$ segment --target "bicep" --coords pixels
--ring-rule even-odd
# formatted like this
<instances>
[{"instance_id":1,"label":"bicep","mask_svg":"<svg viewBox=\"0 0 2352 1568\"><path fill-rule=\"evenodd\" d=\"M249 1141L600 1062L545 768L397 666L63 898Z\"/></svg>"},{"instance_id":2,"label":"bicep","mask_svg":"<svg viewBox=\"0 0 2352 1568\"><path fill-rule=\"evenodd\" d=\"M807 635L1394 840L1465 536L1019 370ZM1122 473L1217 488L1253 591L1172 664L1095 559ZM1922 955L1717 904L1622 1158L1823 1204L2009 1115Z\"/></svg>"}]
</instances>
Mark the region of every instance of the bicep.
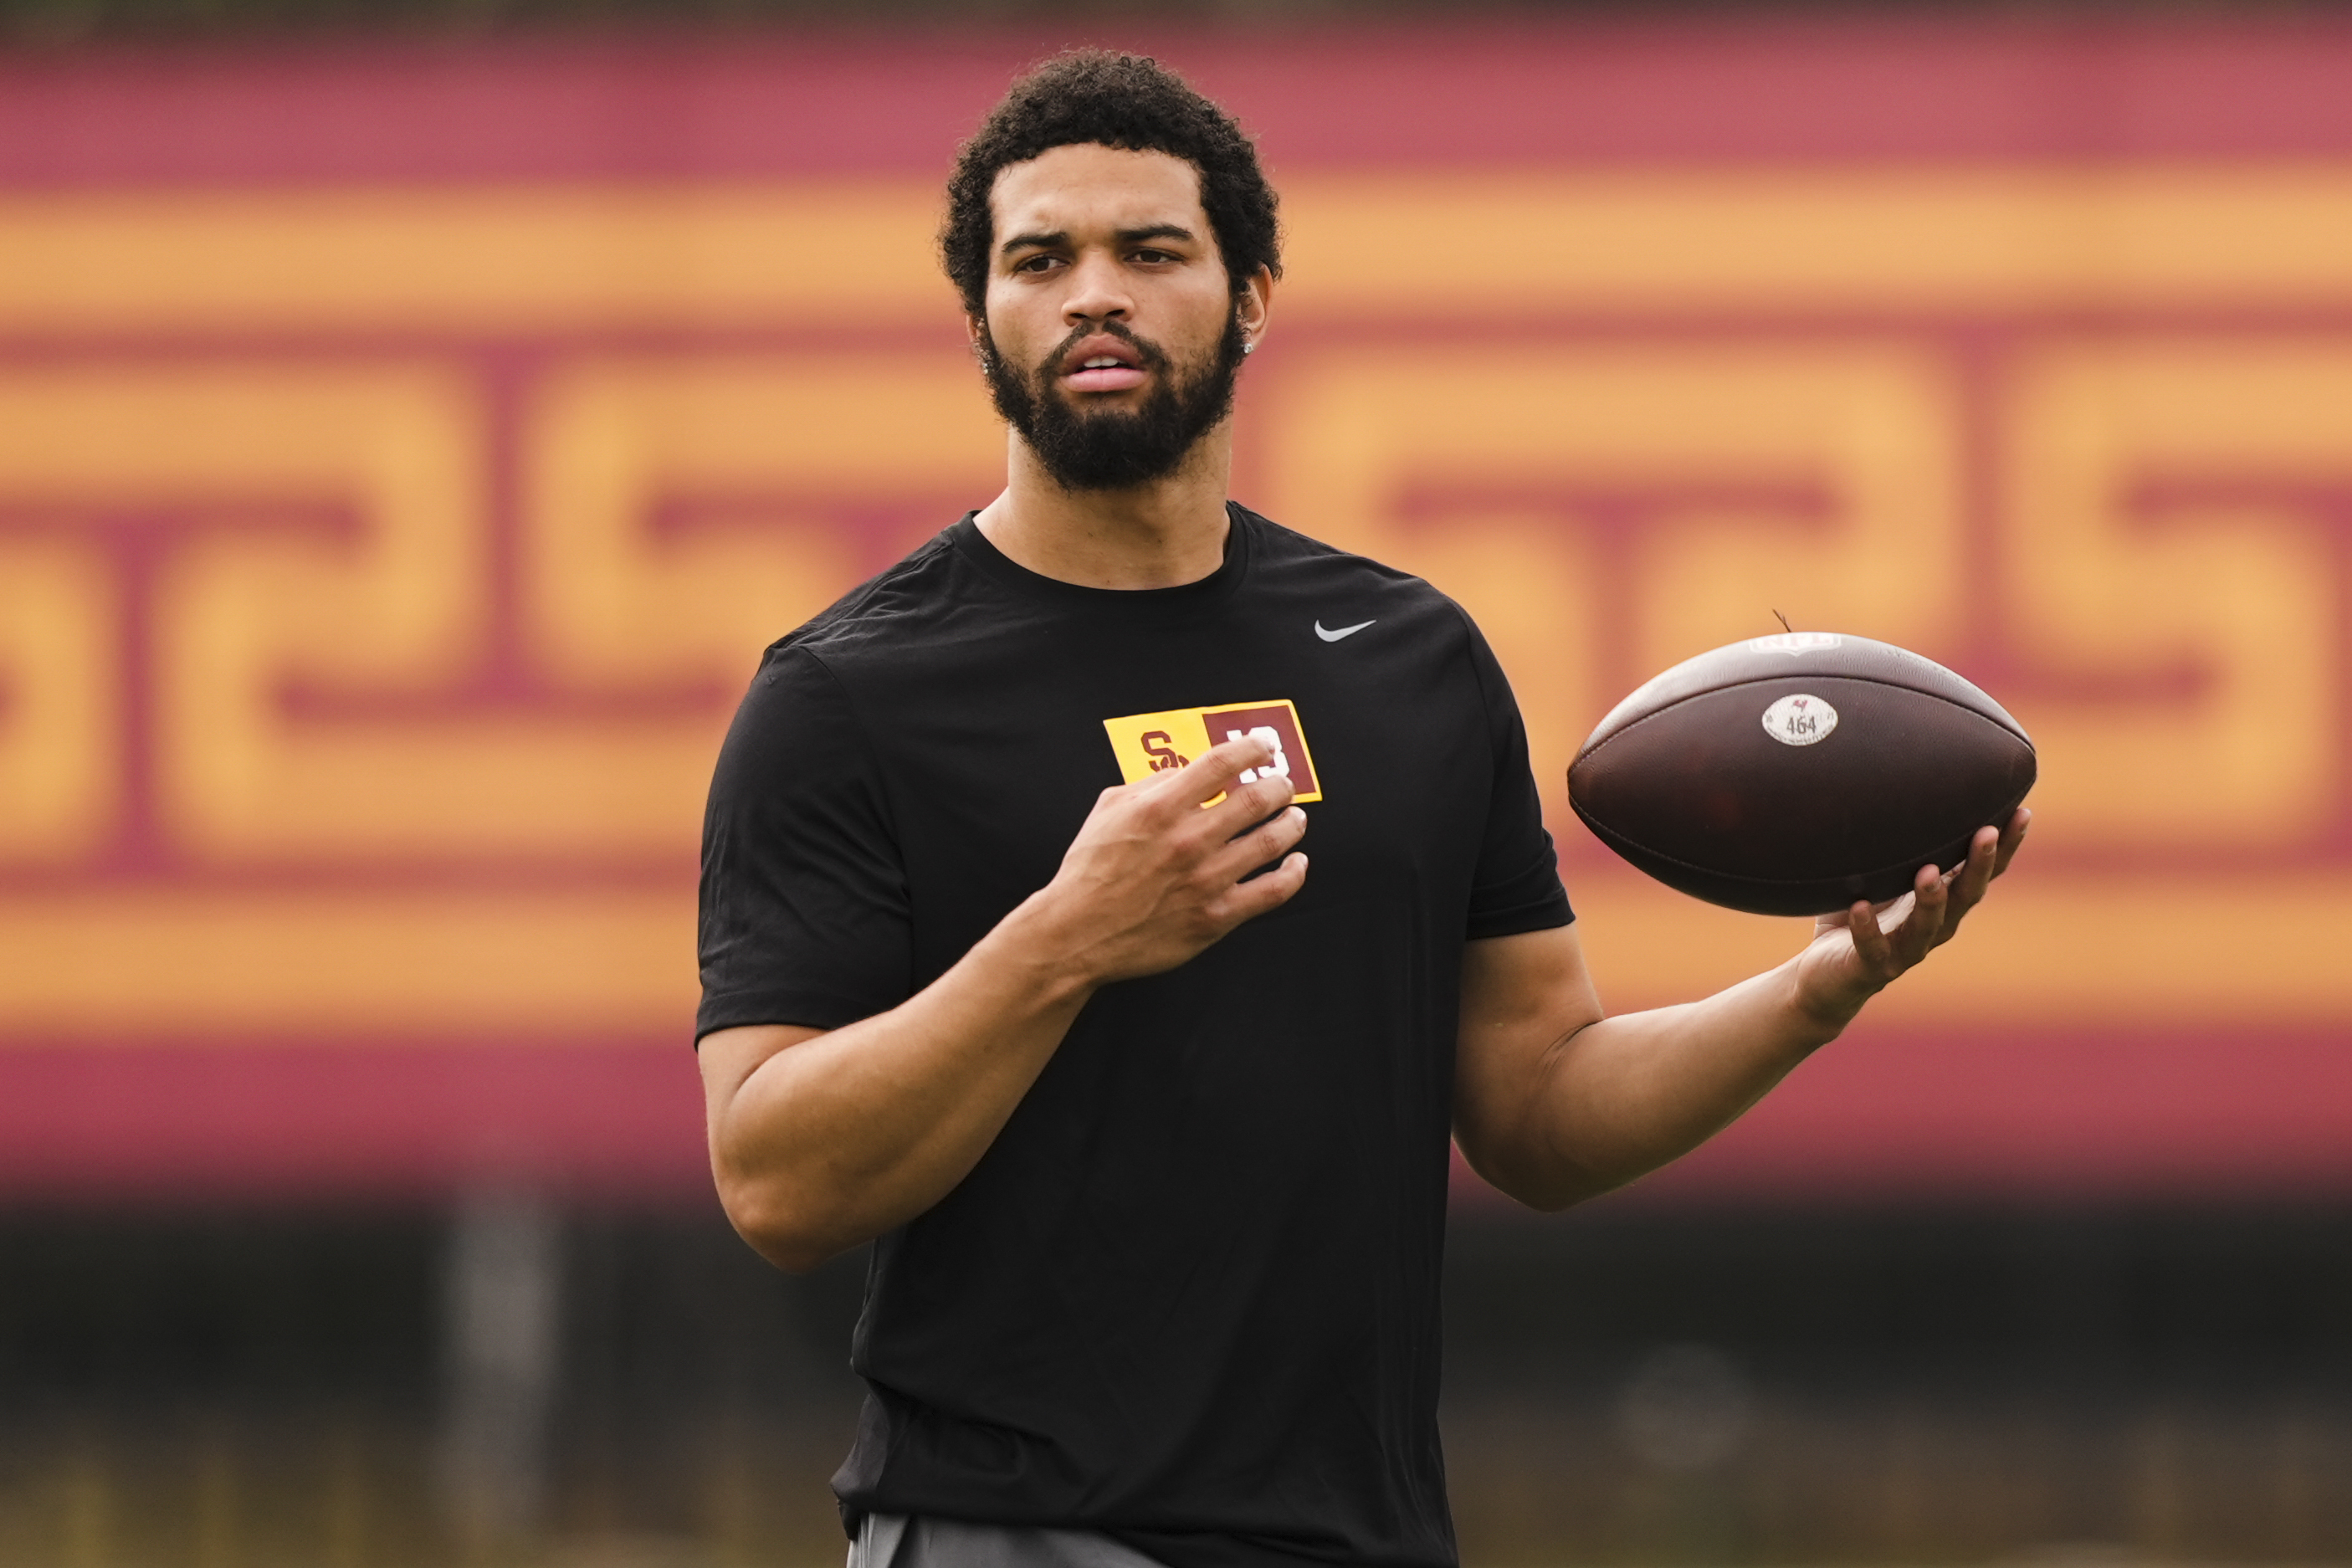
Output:
<instances>
[{"instance_id":1,"label":"bicep","mask_svg":"<svg viewBox=\"0 0 2352 1568\"><path fill-rule=\"evenodd\" d=\"M715 769L704 826L698 942L702 999L697 1023L705 1039L737 1027L785 1020L835 1027L903 1002L911 988L911 918L904 873L884 797L879 768L837 679L803 649L789 648L770 658L743 700Z\"/></svg>"},{"instance_id":2,"label":"bicep","mask_svg":"<svg viewBox=\"0 0 2352 1568\"><path fill-rule=\"evenodd\" d=\"M1465 1156L1485 1174L1495 1162L1507 1159L1509 1143L1520 1133L1552 1049L1604 1015L1573 923L1470 942L1465 947L1455 1077L1455 1131Z\"/></svg>"},{"instance_id":3,"label":"bicep","mask_svg":"<svg viewBox=\"0 0 2352 1568\"><path fill-rule=\"evenodd\" d=\"M707 1115L715 1150L719 1122L746 1082L771 1059L789 1048L828 1032L815 1027L789 1025L752 1025L716 1030L703 1037L698 1045L698 1057L705 1092Z\"/></svg>"}]
</instances>

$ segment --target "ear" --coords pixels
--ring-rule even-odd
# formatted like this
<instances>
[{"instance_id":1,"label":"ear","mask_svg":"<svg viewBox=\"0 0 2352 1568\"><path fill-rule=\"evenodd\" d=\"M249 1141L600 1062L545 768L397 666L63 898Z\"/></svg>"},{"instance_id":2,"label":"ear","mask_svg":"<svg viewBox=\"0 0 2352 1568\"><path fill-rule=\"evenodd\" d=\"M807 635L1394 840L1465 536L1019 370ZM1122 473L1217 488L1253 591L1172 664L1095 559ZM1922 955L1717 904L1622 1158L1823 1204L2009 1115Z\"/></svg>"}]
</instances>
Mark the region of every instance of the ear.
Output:
<instances>
[{"instance_id":1,"label":"ear","mask_svg":"<svg viewBox=\"0 0 2352 1568\"><path fill-rule=\"evenodd\" d=\"M969 348L975 361L985 366L987 336L984 319L967 312L964 319Z\"/></svg>"},{"instance_id":2,"label":"ear","mask_svg":"<svg viewBox=\"0 0 2352 1568\"><path fill-rule=\"evenodd\" d=\"M1269 268L1261 267L1236 294L1234 307L1237 320L1246 342L1255 346L1265 330L1276 279Z\"/></svg>"}]
</instances>

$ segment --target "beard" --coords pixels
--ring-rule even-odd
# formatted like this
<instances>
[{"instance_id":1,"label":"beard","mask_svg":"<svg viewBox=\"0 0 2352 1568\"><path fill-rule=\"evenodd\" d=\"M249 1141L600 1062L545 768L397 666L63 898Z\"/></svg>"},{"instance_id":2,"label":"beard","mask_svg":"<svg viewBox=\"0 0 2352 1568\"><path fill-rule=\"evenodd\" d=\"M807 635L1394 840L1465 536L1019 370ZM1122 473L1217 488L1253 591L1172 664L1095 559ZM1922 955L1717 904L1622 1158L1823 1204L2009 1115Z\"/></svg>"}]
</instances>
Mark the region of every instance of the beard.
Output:
<instances>
[{"instance_id":1,"label":"beard","mask_svg":"<svg viewBox=\"0 0 2352 1568\"><path fill-rule=\"evenodd\" d=\"M1129 489L1164 478L1177 469L1202 437L1231 413L1245 340L1235 311L1215 348L1171 375L1167 352L1115 321L1076 329L1032 372L1010 367L982 327L983 365L994 406L1031 447L1050 477L1066 491ZM1084 412L1055 385L1055 373L1080 340L1096 335L1115 336L1130 347L1158 381L1139 407Z\"/></svg>"}]
</instances>

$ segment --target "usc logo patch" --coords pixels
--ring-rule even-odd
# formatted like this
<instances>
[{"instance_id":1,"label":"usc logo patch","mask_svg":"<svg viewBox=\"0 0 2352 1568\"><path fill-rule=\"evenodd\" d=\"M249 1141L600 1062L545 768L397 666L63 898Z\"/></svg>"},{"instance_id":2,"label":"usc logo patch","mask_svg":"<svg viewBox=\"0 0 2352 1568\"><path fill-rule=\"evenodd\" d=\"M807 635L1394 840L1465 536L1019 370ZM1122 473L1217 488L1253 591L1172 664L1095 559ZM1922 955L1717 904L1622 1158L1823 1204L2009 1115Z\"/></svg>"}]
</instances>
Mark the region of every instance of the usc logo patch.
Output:
<instances>
[{"instance_id":1,"label":"usc logo patch","mask_svg":"<svg viewBox=\"0 0 2352 1568\"><path fill-rule=\"evenodd\" d=\"M1254 735L1274 747L1274 759L1265 769L1244 773L1244 784L1272 773L1288 777L1293 784L1295 804L1318 801L1324 797L1294 704L1285 699L1127 716L1105 720L1104 725L1126 783L1136 783L1190 763L1213 745Z\"/></svg>"}]
</instances>

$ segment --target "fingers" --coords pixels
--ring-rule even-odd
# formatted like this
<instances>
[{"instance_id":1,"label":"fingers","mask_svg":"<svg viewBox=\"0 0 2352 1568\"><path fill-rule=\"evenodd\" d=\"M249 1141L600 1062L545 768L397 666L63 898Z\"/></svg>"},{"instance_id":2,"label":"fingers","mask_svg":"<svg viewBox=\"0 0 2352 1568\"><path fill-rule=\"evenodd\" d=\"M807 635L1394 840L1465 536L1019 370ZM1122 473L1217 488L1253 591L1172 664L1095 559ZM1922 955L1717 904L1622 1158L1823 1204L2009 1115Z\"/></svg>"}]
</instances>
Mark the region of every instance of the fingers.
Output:
<instances>
[{"instance_id":1,"label":"fingers","mask_svg":"<svg viewBox=\"0 0 2352 1568\"><path fill-rule=\"evenodd\" d=\"M1281 774L1241 780L1277 761L1279 751L1263 740L1239 739L1210 748L1186 765L1107 791L1066 852L1045 902L1060 910L1093 979L1112 980L1160 973L1183 963L1245 921L1276 908L1303 887L1307 859L1294 849L1307 829L1306 813L1293 805L1293 785Z\"/></svg>"},{"instance_id":2,"label":"fingers","mask_svg":"<svg viewBox=\"0 0 2352 1568\"><path fill-rule=\"evenodd\" d=\"M1963 908L1971 907L1983 897L1990 880L2004 873L2023 839L2033 814L2021 805L2005 826L1980 827L1972 839L1963 863L1948 880L1954 883L1954 893Z\"/></svg>"},{"instance_id":3,"label":"fingers","mask_svg":"<svg viewBox=\"0 0 2352 1568\"><path fill-rule=\"evenodd\" d=\"M1145 793L1162 808L1188 814L1207 806L1201 826L1202 836L1222 843L1247 826L1268 818L1288 805L1296 790L1286 775L1262 776L1244 784L1240 776L1275 761L1275 751L1262 740L1244 737L1217 744L1183 767L1130 787Z\"/></svg>"},{"instance_id":4,"label":"fingers","mask_svg":"<svg viewBox=\"0 0 2352 1568\"><path fill-rule=\"evenodd\" d=\"M1292 806L1228 842L1202 863L1202 876L1224 881L1237 881L1252 870L1280 858L1298 843L1307 827L1304 809Z\"/></svg>"},{"instance_id":5,"label":"fingers","mask_svg":"<svg viewBox=\"0 0 2352 1568\"><path fill-rule=\"evenodd\" d=\"M1290 780L1279 774L1260 778L1249 784L1235 784L1224 798L1199 814L1204 837L1220 843L1283 811L1291 803L1295 791Z\"/></svg>"},{"instance_id":6,"label":"fingers","mask_svg":"<svg viewBox=\"0 0 2352 1568\"><path fill-rule=\"evenodd\" d=\"M1990 881L2003 873L2021 842L2032 814L2021 806L2005 827L1985 826L1974 836L1963 863L1943 879L1950 889L1950 910L1937 941L1948 940L1964 916L1987 896Z\"/></svg>"},{"instance_id":7,"label":"fingers","mask_svg":"<svg viewBox=\"0 0 2352 1568\"><path fill-rule=\"evenodd\" d=\"M2007 868L2029 826L2032 814L2021 806L2004 827L1982 827L1972 837L1962 862L1947 874L1931 863L1916 872L1911 892L1882 907L1857 900L1840 916L1822 916L1817 923L1817 938L1843 927L1850 937L1854 957L1867 984L1882 986L1922 960L1928 952L1951 937L1965 914L1985 897L1990 882Z\"/></svg>"},{"instance_id":8,"label":"fingers","mask_svg":"<svg viewBox=\"0 0 2352 1568\"><path fill-rule=\"evenodd\" d=\"M1245 737L1217 744L1183 767L1156 777L1145 787L1164 789L1188 805L1196 806L1233 792L1242 774L1274 761L1273 749L1260 739ZM1286 794L1288 780L1283 779ZM1261 779L1258 784L1275 782Z\"/></svg>"},{"instance_id":9,"label":"fingers","mask_svg":"<svg viewBox=\"0 0 2352 1568\"><path fill-rule=\"evenodd\" d=\"M1265 913L1288 900L1303 886L1307 868L1307 856L1296 852L1286 855L1279 865L1261 875L1237 884L1217 902L1214 913L1225 922L1226 930Z\"/></svg>"},{"instance_id":10,"label":"fingers","mask_svg":"<svg viewBox=\"0 0 2352 1568\"><path fill-rule=\"evenodd\" d=\"M1858 958L1874 984L1884 984L1920 961L1945 933L1949 903L1947 885L1935 866L1922 867L1909 893L1880 908L1857 900L1847 911L1844 922Z\"/></svg>"},{"instance_id":11,"label":"fingers","mask_svg":"<svg viewBox=\"0 0 2352 1568\"><path fill-rule=\"evenodd\" d=\"M1866 972L1874 975L1883 973L1888 966L1891 955L1888 938L1879 925L1875 911L1867 901L1857 900L1846 911L1844 923L1856 954Z\"/></svg>"},{"instance_id":12,"label":"fingers","mask_svg":"<svg viewBox=\"0 0 2352 1568\"><path fill-rule=\"evenodd\" d=\"M1983 898L1995 871L1996 857L2000 836L1997 829L1988 826L1977 831L1962 861L1944 880L1950 889L1956 908L1963 913Z\"/></svg>"},{"instance_id":13,"label":"fingers","mask_svg":"<svg viewBox=\"0 0 2352 1568\"><path fill-rule=\"evenodd\" d=\"M1949 887L1935 865L1922 868L1914 881L1912 908L1890 934L1890 945L1900 968L1910 968L1947 934L1951 906Z\"/></svg>"},{"instance_id":14,"label":"fingers","mask_svg":"<svg viewBox=\"0 0 2352 1568\"><path fill-rule=\"evenodd\" d=\"M1295 790L1287 776L1274 774L1242 783L1239 775L1275 761L1274 750L1262 740L1244 738L1221 743L1182 768L1135 788L1150 794L1146 809L1163 823L1193 891L1197 909L1225 929L1288 899L1304 880L1306 858L1291 853L1307 830L1306 812L1290 804ZM1269 865L1276 868L1242 882L1250 873Z\"/></svg>"},{"instance_id":15,"label":"fingers","mask_svg":"<svg viewBox=\"0 0 2352 1568\"><path fill-rule=\"evenodd\" d=\"M1997 877L2004 872L2023 841L2033 815L2029 808L2021 806L2013 813L2010 821L2000 832L1991 876Z\"/></svg>"}]
</instances>

